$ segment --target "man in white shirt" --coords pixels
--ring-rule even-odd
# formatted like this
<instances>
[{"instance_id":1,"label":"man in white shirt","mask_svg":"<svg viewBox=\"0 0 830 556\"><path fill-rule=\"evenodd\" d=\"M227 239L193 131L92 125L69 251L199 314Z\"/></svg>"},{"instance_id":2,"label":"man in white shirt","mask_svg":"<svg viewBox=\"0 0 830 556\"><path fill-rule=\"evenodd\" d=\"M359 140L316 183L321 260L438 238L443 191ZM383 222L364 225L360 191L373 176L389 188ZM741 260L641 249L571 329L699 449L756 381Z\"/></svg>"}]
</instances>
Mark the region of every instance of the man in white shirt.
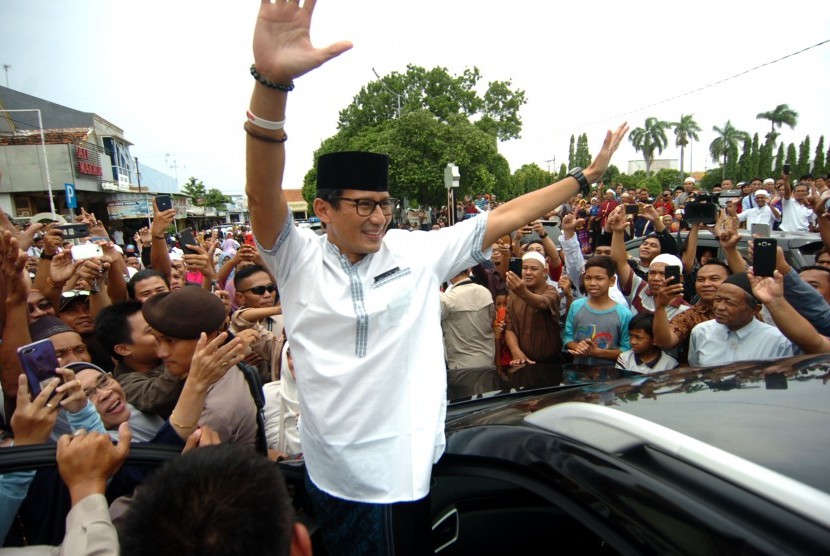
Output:
<instances>
[{"instance_id":1,"label":"man in white shirt","mask_svg":"<svg viewBox=\"0 0 830 556\"><path fill-rule=\"evenodd\" d=\"M807 184L799 182L794 188L790 186L789 175L784 175L784 196L782 200L782 219L780 227L782 231L794 232L801 231L805 232L809 231L811 223L815 222L816 216L808 201L809 192L809 188Z\"/></svg>"},{"instance_id":2,"label":"man in white shirt","mask_svg":"<svg viewBox=\"0 0 830 556\"><path fill-rule=\"evenodd\" d=\"M285 328L296 364L301 407L301 439L308 475L307 490L313 502L325 544L331 553L424 553L431 551L428 496L432 465L443 454L446 383L441 337L439 285L462 270L487 259L491 246L504 235L543 216L582 189L586 194L604 173L627 128L625 124L608 134L596 160L585 171L573 169L566 178L451 226L422 234L388 229L398 202L388 194L388 156L365 152L328 153L319 157L314 212L326 226L326 236L294 226L282 187L287 136L283 130L287 95L293 80L352 47L347 41L315 49L308 36L313 3L263 2L254 33L254 87L247 122L247 190L253 230L264 259L276 276L283 304Z\"/></svg>"},{"instance_id":3,"label":"man in white shirt","mask_svg":"<svg viewBox=\"0 0 830 556\"><path fill-rule=\"evenodd\" d=\"M759 189L754 192L755 204L754 208L745 209L737 215L739 221L746 222L746 228L751 230L753 224L758 223L768 224L772 228L773 224L781 220L781 212L769 204L769 192L764 189Z\"/></svg>"}]
</instances>

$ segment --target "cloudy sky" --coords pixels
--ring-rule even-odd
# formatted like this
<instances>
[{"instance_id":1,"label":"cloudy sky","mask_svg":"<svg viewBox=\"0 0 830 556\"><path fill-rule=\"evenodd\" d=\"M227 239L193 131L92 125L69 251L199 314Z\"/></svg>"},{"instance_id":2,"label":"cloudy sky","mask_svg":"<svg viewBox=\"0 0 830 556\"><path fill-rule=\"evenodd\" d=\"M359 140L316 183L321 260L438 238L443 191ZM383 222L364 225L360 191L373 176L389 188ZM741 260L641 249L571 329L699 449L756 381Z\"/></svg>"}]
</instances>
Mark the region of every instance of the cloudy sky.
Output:
<instances>
[{"instance_id":1,"label":"cloudy sky","mask_svg":"<svg viewBox=\"0 0 830 556\"><path fill-rule=\"evenodd\" d=\"M782 140L799 142L809 133L814 148L820 134L830 135L830 42L702 90L685 94L830 39L830 12L817 0L792 0L786 3L701 0L695 2L582 0L570 2L463 0L362 0L318 0L311 36L318 47L343 38L353 41L354 49L298 80L289 100L286 187L300 187L320 141L335 133L338 113L377 72L404 71L408 63L426 67L445 66L452 74L477 65L485 80L512 80L514 87L526 90L522 138L499 145L512 170L531 162L546 168L567 161L569 135L587 132L593 154L598 149L605 131L625 120L638 127L648 115L675 121L682 114L693 114L704 130L691 152L694 171L713 166L707 155L713 127L730 120L740 129L764 135L769 126L754 116L785 102L800 113L797 130L783 129ZM244 190L244 133L241 129L253 81L247 70L251 62L251 36L259 2L253 0L219 1L2 0L3 31L0 35L0 63L12 65L7 77L11 88L84 111L92 111L123 128L141 162L185 180L190 174L230 194ZM627 139L613 161L625 172L628 160L638 158ZM680 152L671 145L661 157L677 158Z\"/></svg>"}]
</instances>

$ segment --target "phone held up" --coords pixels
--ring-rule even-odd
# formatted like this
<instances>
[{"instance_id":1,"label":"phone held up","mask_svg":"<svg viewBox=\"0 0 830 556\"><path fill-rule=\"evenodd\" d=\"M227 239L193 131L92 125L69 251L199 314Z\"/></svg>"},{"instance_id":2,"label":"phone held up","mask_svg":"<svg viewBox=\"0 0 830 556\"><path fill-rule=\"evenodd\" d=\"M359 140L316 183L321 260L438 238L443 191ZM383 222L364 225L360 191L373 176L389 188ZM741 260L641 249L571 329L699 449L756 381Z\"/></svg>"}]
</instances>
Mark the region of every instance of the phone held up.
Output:
<instances>
[{"instance_id":1,"label":"phone held up","mask_svg":"<svg viewBox=\"0 0 830 556\"><path fill-rule=\"evenodd\" d=\"M62 239L77 239L87 237L89 236L89 228L87 224L64 224L57 227L62 230Z\"/></svg>"},{"instance_id":2,"label":"phone held up","mask_svg":"<svg viewBox=\"0 0 830 556\"><path fill-rule=\"evenodd\" d=\"M521 277L522 273L522 259L517 257L511 257L509 260L509 270L515 274Z\"/></svg>"},{"instance_id":3,"label":"phone held up","mask_svg":"<svg viewBox=\"0 0 830 556\"><path fill-rule=\"evenodd\" d=\"M169 210L173 208L171 195L166 195L162 194L160 195L156 195L155 199L157 208L159 212L163 212Z\"/></svg>"},{"instance_id":4,"label":"phone held up","mask_svg":"<svg viewBox=\"0 0 830 556\"><path fill-rule=\"evenodd\" d=\"M790 174L790 164L786 163L784 165L783 163L782 172L783 174L788 175Z\"/></svg>"},{"instance_id":5,"label":"phone held up","mask_svg":"<svg viewBox=\"0 0 830 556\"><path fill-rule=\"evenodd\" d=\"M771 229L771 225L764 223L753 223L751 226L751 233L752 237L762 237L766 238L770 237Z\"/></svg>"},{"instance_id":6,"label":"phone held up","mask_svg":"<svg viewBox=\"0 0 830 556\"><path fill-rule=\"evenodd\" d=\"M670 283L670 285L675 285L680 283L681 267L676 265L667 265L665 268L664 273L667 284L670 277L674 279Z\"/></svg>"},{"instance_id":7,"label":"phone held up","mask_svg":"<svg viewBox=\"0 0 830 556\"><path fill-rule=\"evenodd\" d=\"M73 261L77 261L103 257L103 251L100 245L92 243L74 245L71 249L71 253Z\"/></svg>"},{"instance_id":8,"label":"phone held up","mask_svg":"<svg viewBox=\"0 0 830 556\"><path fill-rule=\"evenodd\" d=\"M777 247L777 241L773 238L757 238L753 240L753 259L752 268L753 272L756 276L771 277L774 275L774 271L776 267Z\"/></svg>"},{"instance_id":9,"label":"phone held up","mask_svg":"<svg viewBox=\"0 0 830 556\"><path fill-rule=\"evenodd\" d=\"M199 245L195 238L192 228L184 228L180 233L180 245L183 249L191 245ZM194 249L189 249L192 251Z\"/></svg>"},{"instance_id":10,"label":"phone held up","mask_svg":"<svg viewBox=\"0 0 830 556\"><path fill-rule=\"evenodd\" d=\"M55 370L59 365L56 353L51 340L45 339L18 347L17 353L24 371L27 377L32 398L37 396L52 378L59 377Z\"/></svg>"}]
</instances>

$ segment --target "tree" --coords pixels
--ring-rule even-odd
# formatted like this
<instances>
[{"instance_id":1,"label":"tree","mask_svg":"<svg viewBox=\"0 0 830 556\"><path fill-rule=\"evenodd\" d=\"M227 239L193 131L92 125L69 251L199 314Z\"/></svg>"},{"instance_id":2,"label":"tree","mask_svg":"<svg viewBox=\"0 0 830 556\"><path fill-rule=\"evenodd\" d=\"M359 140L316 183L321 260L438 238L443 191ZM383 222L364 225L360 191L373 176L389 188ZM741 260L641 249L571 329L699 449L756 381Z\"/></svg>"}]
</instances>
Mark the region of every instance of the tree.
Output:
<instances>
[{"instance_id":1,"label":"tree","mask_svg":"<svg viewBox=\"0 0 830 556\"><path fill-rule=\"evenodd\" d=\"M659 194L664 190L664 186L660 183L656 176L652 176L644 178L637 183L637 188L646 188L649 192L650 196L654 197Z\"/></svg>"},{"instance_id":2,"label":"tree","mask_svg":"<svg viewBox=\"0 0 830 556\"><path fill-rule=\"evenodd\" d=\"M574 165L579 167L586 168L591 164L592 159L589 148L587 134L583 133L578 137Z\"/></svg>"},{"instance_id":3,"label":"tree","mask_svg":"<svg viewBox=\"0 0 830 556\"><path fill-rule=\"evenodd\" d=\"M797 157L795 145L792 143L790 143L787 148L785 162L790 165L790 170L791 174L797 174Z\"/></svg>"},{"instance_id":4,"label":"tree","mask_svg":"<svg viewBox=\"0 0 830 556\"><path fill-rule=\"evenodd\" d=\"M775 175L772 171L772 145L765 143L760 145L758 169L758 175L763 178L769 177Z\"/></svg>"},{"instance_id":5,"label":"tree","mask_svg":"<svg viewBox=\"0 0 830 556\"><path fill-rule=\"evenodd\" d=\"M603 182L608 183L615 183L618 179L621 173L619 169L616 165L610 164L605 174L602 178Z\"/></svg>"},{"instance_id":6,"label":"tree","mask_svg":"<svg viewBox=\"0 0 830 556\"><path fill-rule=\"evenodd\" d=\"M771 125L771 130L766 136L766 142L773 146L779 134L776 130L776 127L780 129L786 123L792 130L797 125L798 113L790 108L787 104L780 104L773 110L757 114L756 119L766 119L770 121Z\"/></svg>"},{"instance_id":7,"label":"tree","mask_svg":"<svg viewBox=\"0 0 830 556\"><path fill-rule=\"evenodd\" d=\"M823 134L820 138L815 151L815 155L813 163L813 167L812 172L814 176L826 175L825 162L824 137Z\"/></svg>"},{"instance_id":8,"label":"tree","mask_svg":"<svg viewBox=\"0 0 830 556\"><path fill-rule=\"evenodd\" d=\"M207 191L204 200L204 205L210 207L225 210L227 203L231 200L218 189L212 188Z\"/></svg>"},{"instance_id":9,"label":"tree","mask_svg":"<svg viewBox=\"0 0 830 556\"><path fill-rule=\"evenodd\" d=\"M780 176L782 172L783 166L785 159L784 145L783 144L779 144L778 150L776 155L774 164L775 164L772 174L776 177Z\"/></svg>"},{"instance_id":10,"label":"tree","mask_svg":"<svg viewBox=\"0 0 830 556\"><path fill-rule=\"evenodd\" d=\"M680 147L680 169L681 175L684 171L684 160L685 148L692 140L696 141L700 140L698 134L702 130L694 119L693 115L682 115L679 121L671 123L676 137L675 145Z\"/></svg>"},{"instance_id":11,"label":"tree","mask_svg":"<svg viewBox=\"0 0 830 556\"><path fill-rule=\"evenodd\" d=\"M575 136L572 134L570 138L569 150L568 161L568 166L571 168L577 166L575 156L576 151L575 148Z\"/></svg>"},{"instance_id":12,"label":"tree","mask_svg":"<svg viewBox=\"0 0 830 556\"><path fill-rule=\"evenodd\" d=\"M718 135L711 143L709 149L710 154L713 160L719 160L723 156L723 173L722 178L726 176L726 172L731 176L736 175L734 169L737 157L737 147L739 142L748 140L749 136L746 132L739 130L732 125L728 119L726 123L722 128L713 125L713 129ZM727 158L730 153L734 153L735 155L730 163Z\"/></svg>"},{"instance_id":13,"label":"tree","mask_svg":"<svg viewBox=\"0 0 830 556\"><path fill-rule=\"evenodd\" d=\"M525 164L514 172L513 176L515 195L519 195L536 190L550 184L554 181L552 175L534 163L532 164Z\"/></svg>"},{"instance_id":14,"label":"tree","mask_svg":"<svg viewBox=\"0 0 830 556\"><path fill-rule=\"evenodd\" d=\"M567 164L562 163L560 167L559 171L556 177L556 181L559 181L563 179L567 176L568 169L566 165Z\"/></svg>"},{"instance_id":15,"label":"tree","mask_svg":"<svg viewBox=\"0 0 830 556\"><path fill-rule=\"evenodd\" d=\"M760 154L759 137L756 132L753 136L751 145L750 156L748 163L749 180L750 179L758 177L765 178L766 176L761 176L759 172L760 160Z\"/></svg>"},{"instance_id":16,"label":"tree","mask_svg":"<svg viewBox=\"0 0 830 556\"><path fill-rule=\"evenodd\" d=\"M643 154L646 168L646 173L650 175L650 168L654 158L654 152L662 153L667 144L667 139L665 131L669 123L653 117L647 117L643 128L638 127L631 131L629 138L635 149Z\"/></svg>"},{"instance_id":17,"label":"tree","mask_svg":"<svg viewBox=\"0 0 830 556\"><path fill-rule=\"evenodd\" d=\"M349 134L359 133L364 129L377 126L389 120L399 118L408 112L427 111L442 122L449 123L460 115L486 133L502 140L519 138L522 125L519 110L526 102L524 90L512 90L510 81L494 81L489 83L482 97L476 91L482 76L477 68L467 69L460 75L450 75L446 68L438 67L428 70L420 66L408 65L405 73L393 72L370 83L362 88L347 107L340 111L338 129ZM401 114L396 113L400 102Z\"/></svg>"},{"instance_id":18,"label":"tree","mask_svg":"<svg viewBox=\"0 0 830 556\"><path fill-rule=\"evenodd\" d=\"M203 205L206 194L206 189L202 181L199 180L195 177L190 177L187 183L183 186L182 191L183 193L192 197L195 205Z\"/></svg>"},{"instance_id":19,"label":"tree","mask_svg":"<svg viewBox=\"0 0 830 556\"><path fill-rule=\"evenodd\" d=\"M810 139L808 134L799 146L799 151L795 174L798 177L810 172Z\"/></svg>"},{"instance_id":20,"label":"tree","mask_svg":"<svg viewBox=\"0 0 830 556\"><path fill-rule=\"evenodd\" d=\"M749 181L752 177L749 168L751 152L751 140L748 139L743 142L743 149L738 161L737 179L740 181Z\"/></svg>"},{"instance_id":21,"label":"tree","mask_svg":"<svg viewBox=\"0 0 830 556\"><path fill-rule=\"evenodd\" d=\"M684 178L684 173L678 170L665 168L657 171L653 177L659 182L660 186L663 190L672 188L682 183Z\"/></svg>"}]
</instances>

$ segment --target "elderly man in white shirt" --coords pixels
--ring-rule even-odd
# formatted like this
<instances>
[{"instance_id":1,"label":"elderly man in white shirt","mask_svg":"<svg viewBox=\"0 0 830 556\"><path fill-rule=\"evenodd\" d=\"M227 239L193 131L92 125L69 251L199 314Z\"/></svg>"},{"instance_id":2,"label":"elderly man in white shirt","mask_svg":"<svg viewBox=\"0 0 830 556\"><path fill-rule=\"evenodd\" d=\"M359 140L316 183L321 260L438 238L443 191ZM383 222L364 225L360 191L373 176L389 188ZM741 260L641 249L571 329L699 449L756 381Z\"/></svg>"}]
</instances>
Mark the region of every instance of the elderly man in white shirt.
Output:
<instances>
[{"instance_id":1,"label":"elderly man in white shirt","mask_svg":"<svg viewBox=\"0 0 830 556\"><path fill-rule=\"evenodd\" d=\"M769 192L764 189L758 189L753 193L755 200L755 207L744 210L737 215L739 221L746 223L746 228L751 229L753 224L758 223L768 224L771 228L774 223L781 221L781 212L773 206L769 204Z\"/></svg>"}]
</instances>

